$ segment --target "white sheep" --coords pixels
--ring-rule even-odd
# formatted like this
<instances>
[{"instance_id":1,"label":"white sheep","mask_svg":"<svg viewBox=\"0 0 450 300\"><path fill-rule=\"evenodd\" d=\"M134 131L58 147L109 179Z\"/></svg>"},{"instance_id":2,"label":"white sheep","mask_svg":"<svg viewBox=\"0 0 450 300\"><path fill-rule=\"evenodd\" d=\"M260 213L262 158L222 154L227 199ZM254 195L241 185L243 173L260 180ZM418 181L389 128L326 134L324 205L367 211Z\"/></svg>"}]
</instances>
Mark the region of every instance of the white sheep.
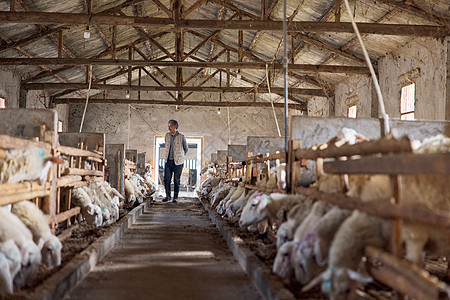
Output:
<instances>
[{"instance_id":1,"label":"white sheep","mask_svg":"<svg viewBox=\"0 0 450 300\"><path fill-rule=\"evenodd\" d=\"M227 196L229 192L232 187L227 183L224 183L222 187L218 189L216 193L213 195L213 199L211 203L212 208L215 208L220 202L223 199Z\"/></svg>"},{"instance_id":2,"label":"white sheep","mask_svg":"<svg viewBox=\"0 0 450 300\"><path fill-rule=\"evenodd\" d=\"M290 278L293 274L293 269L291 265L292 256L295 248L297 248L299 241L287 241L281 245L277 252L274 262L272 270L273 272L282 278Z\"/></svg>"},{"instance_id":3,"label":"white sheep","mask_svg":"<svg viewBox=\"0 0 450 300\"><path fill-rule=\"evenodd\" d=\"M6 157L0 160L0 183L15 183L30 180L39 179L40 184L43 185L47 178L48 172L52 163L62 163L63 161L59 158L50 156L42 149L36 146L33 146L18 150L10 150L6 151Z\"/></svg>"},{"instance_id":4,"label":"white sheep","mask_svg":"<svg viewBox=\"0 0 450 300\"><path fill-rule=\"evenodd\" d=\"M310 212L315 201L312 199L308 198L301 202L297 204L290 209L288 213L286 222L282 223L277 232L277 249L279 249L283 243L288 241L293 240L295 231L300 225Z\"/></svg>"},{"instance_id":5,"label":"white sheep","mask_svg":"<svg viewBox=\"0 0 450 300\"><path fill-rule=\"evenodd\" d=\"M33 237L30 231L17 216L10 212L0 209L0 242L5 242L9 240L13 240L20 250L22 260L21 261L21 269L14 279L15 284L20 288L31 282L37 274L38 268L42 258L39 247L33 242Z\"/></svg>"},{"instance_id":6,"label":"white sheep","mask_svg":"<svg viewBox=\"0 0 450 300\"><path fill-rule=\"evenodd\" d=\"M97 205L93 204L88 194L81 188L74 188L72 191L72 198L75 204L81 208L81 214L85 220L89 225L95 225L97 228L103 224L103 217L101 208Z\"/></svg>"},{"instance_id":7,"label":"white sheep","mask_svg":"<svg viewBox=\"0 0 450 300\"><path fill-rule=\"evenodd\" d=\"M296 278L300 283L307 283L313 277L314 277L323 271L328 257L328 251L334 236L342 222L352 213L350 211L341 209L337 207L334 207L316 221L312 229L301 241L293 256L292 264L295 270Z\"/></svg>"},{"instance_id":8,"label":"white sheep","mask_svg":"<svg viewBox=\"0 0 450 300\"><path fill-rule=\"evenodd\" d=\"M12 239L1 243L0 244L0 297L6 293L13 294L13 280L16 275L19 271L21 266L21 262L22 258L19 249Z\"/></svg>"},{"instance_id":9,"label":"white sheep","mask_svg":"<svg viewBox=\"0 0 450 300\"><path fill-rule=\"evenodd\" d=\"M256 190L252 190L247 193L248 194L242 193L241 195L237 200L229 204L229 205L226 210L226 212L227 216L231 218L241 213L243 208L246 204L250 197L255 193L256 193Z\"/></svg>"},{"instance_id":10,"label":"white sheep","mask_svg":"<svg viewBox=\"0 0 450 300\"><path fill-rule=\"evenodd\" d=\"M363 255L364 248L369 245L383 249L388 247L390 241L392 229L392 222L386 222L376 217L365 214L356 210L343 223L339 228L333 240L329 253L329 266L326 272L322 276L322 291L333 299L345 299L350 296L352 289L356 282L361 282L366 283L371 281L371 279L362 275L355 271L357 269Z\"/></svg>"},{"instance_id":11,"label":"white sheep","mask_svg":"<svg viewBox=\"0 0 450 300\"><path fill-rule=\"evenodd\" d=\"M91 200L93 205L94 204L100 207L102 214L103 221L102 225L109 225L113 223L114 221L113 217L111 215L111 211L107 205L101 201L97 194L90 187L86 186L82 187L82 188L86 193Z\"/></svg>"},{"instance_id":12,"label":"white sheep","mask_svg":"<svg viewBox=\"0 0 450 300\"><path fill-rule=\"evenodd\" d=\"M42 259L45 265L51 268L61 265L61 256L62 244L56 236L52 234L51 230L45 217L41 210L33 203L29 201L22 201L14 204L12 207L11 212L18 216L25 225L32 233L34 242L40 247L41 251Z\"/></svg>"},{"instance_id":13,"label":"white sheep","mask_svg":"<svg viewBox=\"0 0 450 300\"><path fill-rule=\"evenodd\" d=\"M243 227L259 222L269 217L276 220L285 221L289 210L295 205L307 199L307 197L300 195L288 195L277 193L270 194L270 196L262 193L255 193L248 201L243 210L240 218L239 225Z\"/></svg>"},{"instance_id":14,"label":"white sheep","mask_svg":"<svg viewBox=\"0 0 450 300\"><path fill-rule=\"evenodd\" d=\"M237 187L232 186L228 191L226 196L219 202L215 208L216 210L219 214L223 214L225 207L224 209L225 204L230 198L237 189Z\"/></svg>"}]
</instances>

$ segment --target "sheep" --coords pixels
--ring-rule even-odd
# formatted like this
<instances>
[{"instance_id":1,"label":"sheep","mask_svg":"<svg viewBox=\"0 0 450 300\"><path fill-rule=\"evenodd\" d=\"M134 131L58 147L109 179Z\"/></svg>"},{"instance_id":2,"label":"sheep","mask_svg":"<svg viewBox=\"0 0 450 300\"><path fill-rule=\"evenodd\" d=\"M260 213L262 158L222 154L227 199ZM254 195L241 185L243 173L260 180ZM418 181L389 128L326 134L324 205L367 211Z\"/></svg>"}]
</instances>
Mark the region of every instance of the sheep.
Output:
<instances>
[{"instance_id":1,"label":"sheep","mask_svg":"<svg viewBox=\"0 0 450 300\"><path fill-rule=\"evenodd\" d=\"M315 201L313 199L307 198L302 202L297 204L291 208L287 215L287 221L281 224L281 225L277 232L277 249L281 249L280 248L282 244L293 239L295 231L298 227L303 221L309 213Z\"/></svg>"},{"instance_id":2,"label":"sheep","mask_svg":"<svg viewBox=\"0 0 450 300\"><path fill-rule=\"evenodd\" d=\"M97 205L93 204L88 194L81 188L73 188L72 191L72 198L76 205L80 206L81 210L81 214L88 224L93 225L97 227L101 226L103 223L103 217L101 208Z\"/></svg>"},{"instance_id":3,"label":"sheep","mask_svg":"<svg viewBox=\"0 0 450 300\"><path fill-rule=\"evenodd\" d=\"M235 201L230 204L229 205L226 210L226 212L227 216L231 218L241 213L242 209L246 204L249 198L257 191L253 190L252 190L247 193L247 196L244 191L239 198Z\"/></svg>"},{"instance_id":4,"label":"sheep","mask_svg":"<svg viewBox=\"0 0 450 300\"><path fill-rule=\"evenodd\" d=\"M213 195L213 199L211 203L212 208L214 208L218 205L221 200L227 196L229 192L232 187L228 184L226 183L220 188L219 188L217 192Z\"/></svg>"},{"instance_id":5,"label":"sheep","mask_svg":"<svg viewBox=\"0 0 450 300\"><path fill-rule=\"evenodd\" d=\"M376 217L365 214L356 210L343 223L339 228L333 240L329 253L329 266L326 272L322 274L322 292L330 296L331 299L344 299L349 296L356 281L366 283L372 280L364 276L355 271L359 264L363 255L364 248L369 245L383 249L389 246L392 229L392 222L383 221Z\"/></svg>"},{"instance_id":6,"label":"sheep","mask_svg":"<svg viewBox=\"0 0 450 300\"><path fill-rule=\"evenodd\" d=\"M33 241L33 237L30 231L17 216L10 212L0 209L0 242L5 242L9 240L13 240L20 250L21 256L21 269L14 279L15 284L20 288L31 282L37 274L38 268L42 258L40 249Z\"/></svg>"},{"instance_id":7,"label":"sheep","mask_svg":"<svg viewBox=\"0 0 450 300\"><path fill-rule=\"evenodd\" d=\"M289 211L294 205L306 200L308 198L302 195L288 195L277 193L273 193L269 196L262 193L255 193L247 202L242 212L239 224L241 228L261 221L268 217L281 221L286 221L286 216Z\"/></svg>"},{"instance_id":8,"label":"sheep","mask_svg":"<svg viewBox=\"0 0 450 300\"><path fill-rule=\"evenodd\" d=\"M102 202L93 190L87 186L81 188L87 193L89 199L91 199L92 203L100 207L102 214L103 221L102 225L109 225L113 223L114 221L112 215L111 217L111 212L108 208L105 203Z\"/></svg>"},{"instance_id":9,"label":"sheep","mask_svg":"<svg viewBox=\"0 0 450 300\"><path fill-rule=\"evenodd\" d=\"M230 198L237 189L237 187L232 186L229 190L226 196L220 201L216 207L216 211L220 214L222 214L224 210L224 206L225 204Z\"/></svg>"},{"instance_id":10,"label":"sheep","mask_svg":"<svg viewBox=\"0 0 450 300\"><path fill-rule=\"evenodd\" d=\"M23 149L6 151L4 159L0 159L0 183L16 183L28 180L33 180L38 179L42 186L45 182L52 163L64 163L60 158L48 156L44 150L36 146L32 146Z\"/></svg>"},{"instance_id":11,"label":"sheep","mask_svg":"<svg viewBox=\"0 0 450 300\"><path fill-rule=\"evenodd\" d=\"M291 264L292 256L294 250L297 246L299 242L297 241L289 241L283 244L278 250L274 262L272 269L273 272L282 278L287 278L293 275Z\"/></svg>"},{"instance_id":12,"label":"sheep","mask_svg":"<svg viewBox=\"0 0 450 300\"><path fill-rule=\"evenodd\" d=\"M245 191L245 187L243 186L238 186L234 191L230 197L228 199L223 205L221 214L225 213L231 204L233 203L241 197L241 195L243 195ZM224 199L223 201L225 201Z\"/></svg>"},{"instance_id":13,"label":"sheep","mask_svg":"<svg viewBox=\"0 0 450 300\"><path fill-rule=\"evenodd\" d=\"M9 240L0 243L0 297L5 293L13 294L13 280L16 275L19 271L21 266L21 260L22 258L19 249L13 240Z\"/></svg>"},{"instance_id":14,"label":"sheep","mask_svg":"<svg viewBox=\"0 0 450 300\"><path fill-rule=\"evenodd\" d=\"M294 253L292 263L295 270L296 278L299 282L304 284L323 270L326 263L327 252L333 238L341 223L350 215L350 211L341 209L337 207L334 207L323 215L315 224L313 228L301 241ZM325 255L321 253L326 253Z\"/></svg>"},{"instance_id":15,"label":"sheep","mask_svg":"<svg viewBox=\"0 0 450 300\"><path fill-rule=\"evenodd\" d=\"M20 219L31 232L33 236L33 241L40 247L41 251L42 259L45 265L51 268L61 265L61 254L62 244L57 237L52 234L46 218L40 209L33 203L29 201L21 201L13 205L11 211L13 213L20 218Z\"/></svg>"}]
</instances>

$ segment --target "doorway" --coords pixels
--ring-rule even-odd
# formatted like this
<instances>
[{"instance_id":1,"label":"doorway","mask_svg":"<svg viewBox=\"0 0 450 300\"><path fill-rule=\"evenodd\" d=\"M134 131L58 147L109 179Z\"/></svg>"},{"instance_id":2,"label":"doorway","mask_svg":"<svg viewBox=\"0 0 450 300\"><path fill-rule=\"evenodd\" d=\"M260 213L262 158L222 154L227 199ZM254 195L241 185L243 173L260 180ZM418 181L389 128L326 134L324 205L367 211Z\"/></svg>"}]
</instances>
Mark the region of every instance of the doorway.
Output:
<instances>
[{"instance_id":1,"label":"doorway","mask_svg":"<svg viewBox=\"0 0 450 300\"><path fill-rule=\"evenodd\" d=\"M189 192L193 191L200 182L200 174L202 165L203 143L203 137L199 137L185 136L188 146L188 152L186 155L186 159L183 166L183 170L180 182L180 191L185 191ZM160 187L164 187L164 176L165 154L166 148L164 136L155 136L154 154L155 170L154 174L155 178L154 179Z\"/></svg>"}]
</instances>

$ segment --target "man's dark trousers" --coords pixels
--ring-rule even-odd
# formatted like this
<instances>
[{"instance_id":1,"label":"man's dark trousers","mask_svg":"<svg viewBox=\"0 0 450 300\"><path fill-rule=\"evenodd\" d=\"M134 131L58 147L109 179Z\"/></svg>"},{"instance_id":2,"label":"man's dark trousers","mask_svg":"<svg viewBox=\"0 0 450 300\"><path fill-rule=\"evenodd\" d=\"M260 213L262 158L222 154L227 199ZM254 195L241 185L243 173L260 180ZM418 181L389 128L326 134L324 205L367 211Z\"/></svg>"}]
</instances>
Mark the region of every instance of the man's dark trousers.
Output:
<instances>
[{"instance_id":1,"label":"man's dark trousers","mask_svg":"<svg viewBox=\"0 0 450 300\"><path fill-rule=\"evenodd\" d=\"M179 165L175 165L174 160L168 160L165 165L164 178L165 189L166 193L166 197L170 198L171 196L171 182L172 174L174 174L174 199L178 198L180 183L180 179L183 167L183 164Z\"/></svg>"}]
</instances>

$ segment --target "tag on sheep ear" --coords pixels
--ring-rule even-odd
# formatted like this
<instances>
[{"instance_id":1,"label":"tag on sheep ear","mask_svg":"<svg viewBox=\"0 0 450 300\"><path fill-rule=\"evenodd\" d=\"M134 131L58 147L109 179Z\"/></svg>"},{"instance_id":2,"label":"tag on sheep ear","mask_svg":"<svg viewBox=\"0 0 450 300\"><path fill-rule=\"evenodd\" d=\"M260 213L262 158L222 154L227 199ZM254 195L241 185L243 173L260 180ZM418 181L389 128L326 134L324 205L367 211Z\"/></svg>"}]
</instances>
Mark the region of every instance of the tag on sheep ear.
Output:
<instances>
[{"instance_id":1,"label":"tag on sheep ear","mask_svg":"<svg viewBox=\"0 0 450 300\"><path fill-rule=\"evenodd\" d=\"M350 269L347 270L347 271L349 278L355 281L363 283L369 283L373 282L373 278L369 276L365 276L361 274L360 273Z\"/></svg>"}]
</instances>

